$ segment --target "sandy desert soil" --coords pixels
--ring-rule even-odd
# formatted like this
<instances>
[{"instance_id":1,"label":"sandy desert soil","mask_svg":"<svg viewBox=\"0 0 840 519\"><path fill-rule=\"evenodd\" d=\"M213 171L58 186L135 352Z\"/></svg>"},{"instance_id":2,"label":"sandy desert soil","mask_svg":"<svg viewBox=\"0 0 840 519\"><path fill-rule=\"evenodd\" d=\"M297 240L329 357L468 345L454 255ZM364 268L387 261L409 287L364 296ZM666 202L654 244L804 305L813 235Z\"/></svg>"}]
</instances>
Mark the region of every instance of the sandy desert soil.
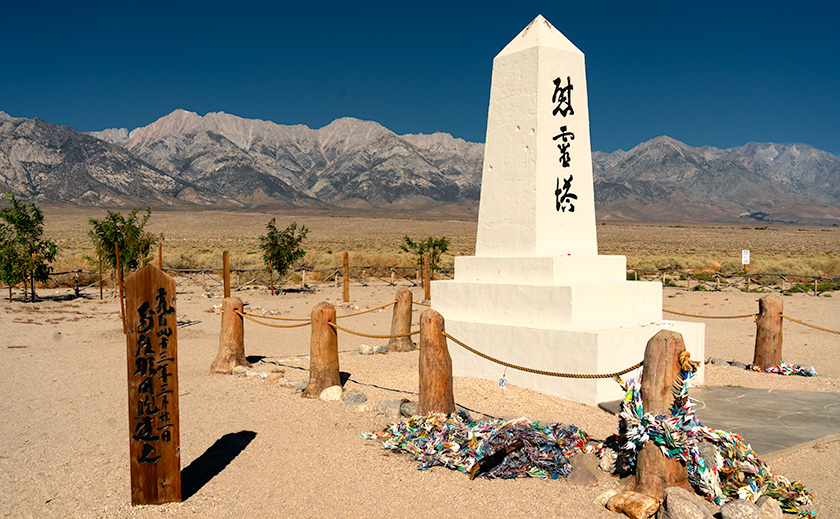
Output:
<instances>
[{"instance_id":1,"label":"sandy desert soil","mask_svg":"<svg viewBox=\"0 0 840 519\"><path fill-rule=\"evenodd\" d=\"M0 515L7 517L432 517L517 517L541 515L600 518L620 517L591 502L602 491L620 484L615 478L599 471L597 487L575 487L563 479L469 480L464 474L441 467L419 472L411 456L385 452L377 442L360 439L360 433L381 429L387 422L383 415L339 404L308 400L276 381L207 372L217 352L220 316L210 309L221 301L219 290L210 293L180 280L177 295L182 464L186 499L182 503L153 506L130 506L125 348L117 299L98 300L98 292L88 291L90 298L0 303L0 393ZM455 401L476 416L516 418L573 423L598 440L616 432L617 419L598 409L510 386L502 392L493 381L456 378ZM810 379L744 372L730 367L707 366L706 384L840 392L840 336L785 323L785 361L814 365L821 376ZM417 352L362 356L356 352L361 343L382 344L341 332L339 339L341 369L351 375L344 389L362 390L373 404L383 399L417 399ZM772 470L803 483L815 495L815 508L822 517L838 517L836 485L840 478L840 442L834 441L768 461ZM278 330L246 322L246 352L258 370L281 370L290 381L308 379L309 328ZM690 292L667 287L664 294L665 308L710 316L756 312L759 294ZM755 328L751 319L706 321L706 356L751 361ZM273 296L261 289L236 292L253 310L268 309L288 317L306 317L318 301L341 301L341 288L324 287L313 293L289 293ZM834 329L840 329L837 298L798 295L784 298L786 315ZM351 287L351 305L339 306L339 315L393 301L395 287L385 286ZM226 440L242 452L208 474L193 464L217 443ZM345 320L343 325L371 333L389 333L390 308ZM68 290L40 291L41 296L66 294ZM422 290L414 289L415 300L422 299Z\"/></svg>"}]
</instances>

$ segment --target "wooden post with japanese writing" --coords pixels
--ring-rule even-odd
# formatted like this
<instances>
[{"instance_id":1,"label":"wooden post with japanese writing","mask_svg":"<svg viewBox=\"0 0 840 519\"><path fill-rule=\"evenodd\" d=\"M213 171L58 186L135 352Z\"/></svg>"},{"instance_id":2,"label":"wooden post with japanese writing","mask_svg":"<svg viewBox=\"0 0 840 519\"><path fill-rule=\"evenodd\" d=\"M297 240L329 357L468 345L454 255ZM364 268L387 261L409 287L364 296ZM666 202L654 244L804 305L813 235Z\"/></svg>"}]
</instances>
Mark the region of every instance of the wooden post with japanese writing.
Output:
<instances>
[{"instance_id":1,"label":"wooden post with japanese writing","mask_svg":"<svg viewBox=\"0 0 840 519\"><path fill-rule=\"evenodd\" d=\"M126 279L126 327L131 487L132 505L181 502L180 444L178 396L176 294L175 281L155 265L149 264Z\"/></svg>"}]
</instances>

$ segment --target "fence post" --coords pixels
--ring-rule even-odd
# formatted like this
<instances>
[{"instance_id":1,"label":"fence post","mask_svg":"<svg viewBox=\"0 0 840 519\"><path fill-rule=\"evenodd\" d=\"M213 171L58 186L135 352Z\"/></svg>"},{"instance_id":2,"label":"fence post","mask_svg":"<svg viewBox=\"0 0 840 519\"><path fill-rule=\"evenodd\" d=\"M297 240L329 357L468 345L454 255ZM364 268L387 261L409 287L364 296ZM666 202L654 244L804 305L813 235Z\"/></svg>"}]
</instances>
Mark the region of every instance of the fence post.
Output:
<instances>
[{"instance_id":1,"label":"fence post","mask_svg":"<svg viewBox=\"0 0 840 519\"><path fill-rule=\"evenodd\" d=\"M782 323L783 303L782 298L775 294L769 294L759 299L759 314L756 320L756 337L753 364L764 370L769 367L774 367L779 365L782 359Z\"/></svg>"},{"instance_id":2,"label":"fence post","mask_svg":"<svg viewBox=\"0 0 840 519\"><path fill-rule=\"evenodd\" d=\"M103 283L102 264L101 243L99 243L98 246L99 270L99 278L100 300L104 299L103 298ZM11 289L10 291L10 302L11 300Z\"/></svg>"},{"instance_id":3,"label":"fence post","mask_svg":"<svg viewBox=\"0 0 840 519\"><path fill-rule=\"evenodd\" d=\"M304 267L301 272L301 290L304 290L306 286L306 270Z\"/></svg>"},{"instance_id":4,"label":"fence post","mask_svg":"<svg viewBox=\"0 0 840 519\"><path fill-rule=\"evenodd\" d=\"M342 272L343 302L350 302L349 291L349 254L346 252L344 252L342 262Z\"/></svg>"},{"instance_id":5,"label":"fence post","mask_svg":"<svg viewBox=\"0 0 840 519\"><path fill-rule=\"evenodd\" d=\"M751 285L750 281L751 281L749 274L746 278L747 283L746 286L747 292L750 292L751 290Z\"/></svg>"},{"instance_id":6,"label":"fence post","mask_svg":"<svg viewBox=\"0 0 840 519\"><path fill-rule=\"evenodd\" d=\"M438 413L451 414L456 410L454 402L452 368L452 364L447 345L443 318L436 310L428 309L421 314L420 321L419 388L419 404L418 415L424 415L434 412Z\"/></svg>"},{"instance_id":7,"label":"fence post","mask_svg":"<svg viewBox=\"0 0 840 519\"><path fill-rule=\"evenodd\" d=\"M244 346L244 327L243 318L240 314L245 309L242 300L236 297L226 297L222 303L221 326L219 348L217 355L210 368L210 373L231 373L235 367L240 366L250 367L245 355Z\"/></svg>"},{"instance_id":8,"label":"fence post","mask_svg":"<svg viewBox=\"0 0 840 519\"><path fill-rule=\"evenodd\" d=\"M674 400L672 389L679 375L680 368L678 359L681 352L686 351L682 335L673 331L661 330L647 342L644 358L644 368L641 381L642 406L645 413L657 414L670 412L670 408ZM665 457L659 447L652 442L646 442L638 456L634 491L659 500L663 499L665 488L675 486L690 489L686 467L677 460Z\"/></svg>"},{"instance_id":9,"label":"fence post","mask_svg":"<svg viewBox=\"0 0 840 519\"><path fill-rule=\"evenodd\" d=\"M818 279L816 276L814 279L814 295L817 296L818 296Z\"/></svg>"},{"instance_id":10,"label":"fence post","mask_svg":"<svg viewBox=\"0 0 840 519\"><path fill-rule=\"evenodd\" d=\"M273 264L269 263L270 283L270 291L272 296L275 294L273 278Z\"/></svg>"},{"instance_id":11,"label":"fence post","mask_svg":"<svg viewBox=\"0 0 840 519\"><path fill-rule=\"evenodd\" d=\"M423 272L424 298L425 301L430 301L430 284L431 276L430 253L426 252L423 257Z\"/></svg>"},{"instance_id":12,"label":"fence post","mask_svg":"<svg viewBox=\"0 0 840 519\"><path fill-rule=\"evenodd\" d=\"M686 272L686 290L689 291L690 291L690 276L688 272Z\"/></svg>"},{"instance_id":13,"label":"fence post","mask_svg":"<svg viewBox=\"0 0 840 519\"><path fill-rule=\"evenodd\" d=\"M336 322L336 309L331 303L321 302L314 307L311 314L310 370L310 380L302 394L302 398L318 398L323 390L329 387L341 384L340 379L337 337L337 331L333 326Z\"/></svg>"},{"instance_id":14,"label":"fence post","mask_svg":"<svg viewBox=\"0 0 840 519\"><path fill-rule=\"evenodd\" d=\"M412 316L413 293L406 287L401 287L396 294L396 301L393 311L390 335L397 335L409 333L410 331ZM415 350L417 348L416 344L412 341L410 336L405 336L401 337L391 337L387 346L389 352L403 352Z\"/></svg>"},{"instance_id":15,"label":"fence post","mask_svg":"<svg viewBox=\"0 0 840 519\"><path fill-rule=\"evenodd\" d=\"M230 268L230 264L229 251L223 251L223 275L224 297L225 299L231 297Z\"/></svg>"},{"instance_id":16,"label":"fence post","mask_svg":"<svg viewBox=\"0 0 840 519\"><path fill-rule=\"evenodd\" d=\"M76 297L79 297L80 293L79 286L79 271L74 272L74 280L75 284L74 289L74 293Z\"/></svg>"},{"instance_id":17,"label":"fence post","mask_svg":"<svg viewBox=\"0 0 840 519\"><path fill-rule=\"evenodd\" d=\"M363 286L367 286L366 277L366 269L364 268L363 267L361 272L362 278L362 284Z\"/></svg>"},{"instance_id":18,"label":"fence post","mask_svg":"<svg viewBox=\"0 0 840 519\"><path fill-rule=\"evenodd\" d=\"M162 271L163 267L162 250L162 242L159 242L159 251L158 249L159 257L159 267ZM226 296L224 297L228 297L230 296Z\"/></svg>"},{"instance_id":19,"label":"fence post","mask_svg":"<svg viewBox=\"0 0 840 519\"><path fill-rule=\"evenodd\" d=\"M127 328L126 323L124 303L123 296L123 279L121 266L120 261L118 244L115 240L115 254L117 273L118 292L120 303L121 317L123 329L124 334L127 334Z\"/></svg>"},{"instance_id":20,"label":"fence post","mask_svg":"<svg viewBox=\"0 0 840 519\"><path fill-rule=\"evenodd\" d=\"M394 268L391 268L390 271L390 285L395 285L395 272Z\"/></svg>"}]
</instances>

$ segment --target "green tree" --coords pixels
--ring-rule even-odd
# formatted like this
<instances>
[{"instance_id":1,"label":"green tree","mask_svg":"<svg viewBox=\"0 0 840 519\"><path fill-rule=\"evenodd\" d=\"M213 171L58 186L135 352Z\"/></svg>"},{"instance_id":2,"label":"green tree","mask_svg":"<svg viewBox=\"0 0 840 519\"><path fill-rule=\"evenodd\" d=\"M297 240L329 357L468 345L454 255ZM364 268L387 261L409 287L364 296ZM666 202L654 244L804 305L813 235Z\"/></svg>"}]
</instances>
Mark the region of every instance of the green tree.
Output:
<instances>
[{"instance_id":1,"label":"green tree","mask_svg":"<svg viewBox=\"0 0 840 519\"><path fill-rule=\"evenodd\" d=\"M304 225L298 228L296 222L292 222L288 227L282 230L277 230L274 217L266 225L267 233L259 237L260 247L266 268L269 272L273 268L281 277L300 260L304 257L305 252L300 246L309 231Z\"/></svg>"},{"instance_id":2,"label":"green tree","mask_svg":"<svg viewBox=\"0 0 840 519\"><path fill-rule=\"evenodd\" d=\"M33 203L19 203L12 193L7 193L6 198L11 201L11 207L0 208L0 239L2 243L0 250L0 278L11 287L20 282L24 282L24 294L29 283L30 299L35 300L35 282L48 281L52 268L49 264L54 260L57 252L57 244L52 240L43 238L43 212Z\"/></svg>"},{"instance_id":3,"label":"green tree","mask_svg":"<svg viewBox=\"0 0 840 519\"><path fill-rule=\"evenodd\" d=\"M418 266L422 268L424 254L427 252L430 254L430 269L434 272L440 271L440 259L442 254L447 251L450 243L448 238L444 236L438 238L428 237L424 240L415 243L407 234L403 239L405 244L400 245L400 249L414 255L416 258Z\"/></svg>"},{"instance_id":4,"label":"green tree","mask_svg":"<svg viewBox=\"0 0 840 519\"><path fill-rule=\"evenodd\" d=\"M126 218L121 213L108 211L106 217L101 220L90 218L88 223L91 227L88 233L94 245L100 247L103 262L111 268L116 268L116 258L115 243L119 248L120 265L123 270L134 270L148 262L152 246L156 243L157 237L151 233L145 231L144 227L149 219L151 214L150 208L146 208L145 214L138 218L139 208L134 208Z\"/></svg>"}]
</instances>

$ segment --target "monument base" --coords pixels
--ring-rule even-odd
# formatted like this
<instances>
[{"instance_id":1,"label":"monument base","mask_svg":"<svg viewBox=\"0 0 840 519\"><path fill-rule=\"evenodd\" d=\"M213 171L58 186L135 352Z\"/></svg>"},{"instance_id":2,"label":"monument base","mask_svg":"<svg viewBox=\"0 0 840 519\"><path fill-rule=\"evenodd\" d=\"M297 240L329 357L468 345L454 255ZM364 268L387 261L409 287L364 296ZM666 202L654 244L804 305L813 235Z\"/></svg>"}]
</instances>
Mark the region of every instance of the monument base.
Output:
<instances>
[{"instance_id":1,"label":"monument base","mask_svg":"<svg viewBox=\"0 0 840 519\"><path fill-rule=\"evenodd\" d=\"M523 261L519 258L456 258L456 280L434 281L431 285L433 307L444 317L446 332L482 353L503 361L525 367L547 371L580 374L605 374L618 372L642 361L647 341L663 328L681 333L693 360L704 360L705 324L662 320L662 285L657 282L629 282L617 276L616 271L623 273L623 257L586 257L534 258ZM529 373L505 367L476 355L452 343L449 348L455 376L474 377L497 381L504 376L510 384L590 405L623 397L621 387L612 379L563 378ZM592 264L598 267L596 275L577 277L577 280L599 278L597 282L556 282L558 273L570 270L583 271ZM513 266L518 263L544 282L536 284L516 282L511 279L522 275ZM702 362L693 382L701 385L705 377Z\"/></svg>"}]
</instances>

